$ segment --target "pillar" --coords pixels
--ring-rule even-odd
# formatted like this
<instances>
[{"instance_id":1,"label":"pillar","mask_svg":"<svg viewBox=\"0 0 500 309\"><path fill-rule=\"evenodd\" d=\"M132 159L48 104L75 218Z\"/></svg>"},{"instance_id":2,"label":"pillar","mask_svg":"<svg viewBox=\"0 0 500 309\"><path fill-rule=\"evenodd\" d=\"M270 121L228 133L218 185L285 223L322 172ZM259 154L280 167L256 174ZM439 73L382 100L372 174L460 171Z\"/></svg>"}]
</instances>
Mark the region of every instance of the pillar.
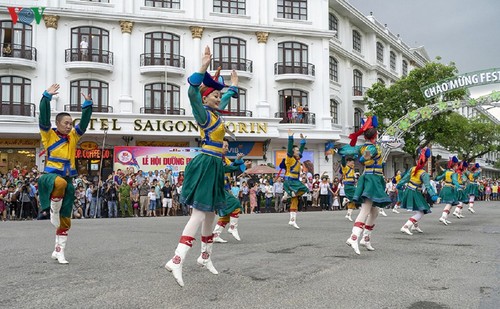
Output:
<instances>
[{"instance_id":1,"label":"pillar","mask_svg":"<svg viewBox=\"0 0 500 309\"><path fill-rule=\"evenodd\" d=\"M266 44L268 40L269 32L256 32L257 39L258 43L258 57L255 59L259 59L259 63L254 66L256 73L258 81L258 91L259 95L258 102L256 108L257 113L256 117L270 118L270 106L267 100L267 69Z\"/></svg>"},{"instance_id":2,"label":"pillar","mask_svg":"<svg viewBox=\"0 0 500 309\"><path fill-rule=\"evenodd\" d=\"M48 87L48 86L58 82L56 79L56 59L57 55L56 51L58 50L56 46L56 32L58 25L59 16L55 15L43 15L43 17L48 34L47 35L47 39L46 50L53 51L48 53L47 52L46 72L46 79L44 87ZM56 104L51 104L51 110L59 110L63 110L64 107L62 106L58 109ZM53 100L57 100L56 96Z\"/></svg>"},{"instance_id":3,"label":"pillar","mask_svg":"<svg viewBox=\"0 0 500 309\"><path fill-rule=\"evenodd\" d=\"M133 22L121 20L119 23L121 28L122 34L122 56L123 62L121 67L122 71L121 95L120 96L119 103L120 113L133 113L133 99L131 95L131 87L132 89L131 80L131 34L133 27Z\"/></svg>"}]
</instances>

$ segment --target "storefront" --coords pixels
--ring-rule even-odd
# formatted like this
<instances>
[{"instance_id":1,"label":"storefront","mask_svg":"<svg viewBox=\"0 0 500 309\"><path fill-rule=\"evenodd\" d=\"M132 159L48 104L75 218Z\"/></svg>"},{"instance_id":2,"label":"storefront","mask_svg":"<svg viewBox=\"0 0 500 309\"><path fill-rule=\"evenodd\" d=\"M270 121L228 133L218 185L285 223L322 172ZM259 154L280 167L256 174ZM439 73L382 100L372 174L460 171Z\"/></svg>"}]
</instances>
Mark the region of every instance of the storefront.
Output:
<instances>
[{"instance_id":1,"label":"storefront","mask_svg":"<svg viewBox=\"0 0 500 309\"><path fill-rule=\"evenodd\" d=\"M36 164L36 155L40 142L38 139L0 139L0 173L4 174L16 167L19 169L26 167L27 170L31 170Z\"/></svg>"},{"instance_id":2,"label":"storefront","mask_svg":"<svg viewBox=\"0 0 500 309\"><path fill-rule=\"evenodd\" d=\"M75 156L76 162L76 167L79 175L87 175L88 179L92 179L96 176L99 177L99 171L101 171L101 161L102 163L102 175L104 179L113 172L113 149L104 149L98 148L97 144L93 142L84 142L80 144L80 148L77 148Z\"/></svg>"}]
</instances>

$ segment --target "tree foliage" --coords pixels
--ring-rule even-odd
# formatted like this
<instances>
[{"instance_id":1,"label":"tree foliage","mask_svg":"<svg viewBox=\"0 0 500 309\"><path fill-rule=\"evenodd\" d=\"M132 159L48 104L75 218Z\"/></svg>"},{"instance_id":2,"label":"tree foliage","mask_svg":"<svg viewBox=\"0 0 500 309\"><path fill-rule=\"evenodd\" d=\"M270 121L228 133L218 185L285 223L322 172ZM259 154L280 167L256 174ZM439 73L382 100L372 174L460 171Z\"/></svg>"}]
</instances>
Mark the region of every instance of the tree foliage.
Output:
<instances>
[{"instance_id":1,"label":"tree foliage","mask_svg":"<svg viewBox=\"0 0 500 309\"><path fill-rule=\"evenodd\" d=\"M491 141L498 141L498 132L495 139L492 134L495 130L495 125L483 118L471 120L451 112L447 112L435 116L429 121L423 122L415 126L403 136L405 143L404 151L415 157L415 148L425 146L432 142L441 144L450 151L458 153L464 158L470 160L485 153L496 149ZM436 99L426 100L421 92L420 88L428 85L458 75L458 70L453 62L447 65L437 62L430 62L423 67L412 70L407 77L401 79L389 87L379 83L373 85L366 93L368 107L383 121L379 121L382 131L388 126L411 111L436 103ZM448 93L443 97L443 101L461 99L465 97L468 92L464 89L458 89Z\"/></svg>"}]
</instances>

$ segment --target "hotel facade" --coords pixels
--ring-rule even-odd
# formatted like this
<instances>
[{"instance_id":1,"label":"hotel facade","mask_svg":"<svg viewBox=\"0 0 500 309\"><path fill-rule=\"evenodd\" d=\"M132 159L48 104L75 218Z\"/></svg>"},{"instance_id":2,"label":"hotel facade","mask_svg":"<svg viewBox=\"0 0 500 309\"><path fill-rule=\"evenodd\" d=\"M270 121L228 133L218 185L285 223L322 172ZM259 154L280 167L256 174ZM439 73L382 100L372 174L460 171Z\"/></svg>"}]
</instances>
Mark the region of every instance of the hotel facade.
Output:
<instances>
[{"instance_id":1,"label":"hotel facade","mask_svg":"<svg viewBox=\"0 0 500 309\"><path fill-rule=\"evenodd\" d=\"M91 93L94 100L93 118L82 142L92 142L102 149L106 131L105 152L80 150L78 154L78 168L81 173L95 176L103 154L103 169L111 170L114 146L167 146L198 147L199 136L187 95L187 77L199 68L202 53L206 45L211 48L213 58L210 69L222 68L222 74L228 81L231 70L235 69L239 77L240 97L232 100L229 107L231 114L223 117L228 128L238 139L232 146L253 150L251 158L256 163L276 163L277 158L286 150L288 128L307 136L307 152L316 172L326 172L331 176L339 176L338 156L324 158L325 143L332 140L337 144L348 144L348 135L358 128L366 106L363 102L365 91L377 81L389 85L430 60L423 47L412 48L372 16L365 16L347 1L339 0L132 0L126 1L41 0L37 1L0 1L0 42L2 49L0 56L0 173L19 165L43 165L44 156L39 134L37 108L42 93L52 83L61 83L60 93L51 101L53 118L58 112L67 111L77 120L80 115L82 100L81 93ZM389 156L385 175L392 176L395 170L411 166L411 158L399 151Z\"/></svg>"}]
</instances>

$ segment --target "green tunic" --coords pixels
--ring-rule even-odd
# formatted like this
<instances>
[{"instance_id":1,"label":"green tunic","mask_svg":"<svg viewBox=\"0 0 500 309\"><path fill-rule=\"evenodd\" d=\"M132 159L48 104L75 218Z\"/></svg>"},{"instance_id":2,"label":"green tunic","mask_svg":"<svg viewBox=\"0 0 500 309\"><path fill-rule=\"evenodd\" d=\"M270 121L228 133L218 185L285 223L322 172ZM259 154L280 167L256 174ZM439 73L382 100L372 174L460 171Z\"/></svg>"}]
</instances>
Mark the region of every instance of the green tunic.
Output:
<instances>
[{"instance_id":1,"label":"green tunic","mask_svg":"<svg viewBox=\"0 0 500 309\"><path fill-rule=\"evenodd\" d=\"M408 185L402 194L401 201L401 208L406 209L410 211L421 211L425 213L423 214L431 213L430 207L423 195L421 190L422 188L422 184L424 185L428 193L432 196L436 196L434 189L430 184L430 178L429 174L425 172L421 172L420 177L420 184L416 184L412 183ZM406 184L412 180L412 175L415 167L408 171L403 177L398 184L398 187L401 187ZM416 174L414 178L418 178L418 174Z\"/></svg>"},{"instance_id":2,"label":"green tunic","mask_svg":"<svg viewBox=\"0 0 500 309\"><path fill-rule=\"evenodd\" d=\"M442 188L439 194L439 196L441 199L441 203L455 205L459 204L458 203L458 193L456 189L460 187L460 185L458 182L457 174L453 173L451 176L451 183L446 183ZM440 181L444 179L446 175L446 173L451 171L445 170L442 174L436 177L435 181Z\"/></svg>"}]
</instances>

